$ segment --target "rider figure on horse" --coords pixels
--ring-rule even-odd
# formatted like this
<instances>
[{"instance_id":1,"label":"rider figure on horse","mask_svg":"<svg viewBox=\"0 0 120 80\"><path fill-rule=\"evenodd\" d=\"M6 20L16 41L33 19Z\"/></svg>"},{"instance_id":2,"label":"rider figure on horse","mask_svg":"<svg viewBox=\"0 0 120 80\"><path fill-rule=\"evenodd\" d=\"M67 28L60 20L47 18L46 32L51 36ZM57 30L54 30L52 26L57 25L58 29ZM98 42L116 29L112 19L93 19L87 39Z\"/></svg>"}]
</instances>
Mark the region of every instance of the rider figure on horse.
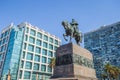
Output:
<instances>
[{"instance_id":1,"label":"rider figure on horse","mask_svg":"<svg viewBox=\"0 0 120 80\"><path fill-rule=\"evenodd\" d=\"M75 34L80 32L79 31L78 24L73 18L71 24L70 22L71 25L74 29L74 35L77 35Z\"/></svg>"}]
</instances>

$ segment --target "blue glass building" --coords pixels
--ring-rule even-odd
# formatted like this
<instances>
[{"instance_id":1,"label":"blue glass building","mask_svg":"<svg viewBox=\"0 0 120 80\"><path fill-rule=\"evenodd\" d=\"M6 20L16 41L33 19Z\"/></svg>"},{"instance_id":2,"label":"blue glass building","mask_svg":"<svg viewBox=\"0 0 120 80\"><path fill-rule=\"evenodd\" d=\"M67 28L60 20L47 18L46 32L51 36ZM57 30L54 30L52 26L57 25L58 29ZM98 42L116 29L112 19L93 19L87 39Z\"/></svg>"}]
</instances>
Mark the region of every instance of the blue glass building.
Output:
<instances>
[{"instance_id":1,"label":"blue glass building","mask_svg":"<svg viewBox=\"0 0 120 80\"><path fill-rule=\"evenodd\" d=\"M1 34L0 41L0 74L1 80L6 80L8 72L10 69L11 79L14 80L36 80L36 78L41 79L48 80L51 75L52 75L53 71L53 69L52 68L48 66L50 62L52 57L55 57L55 51L59 46L61 42L61 40L55 36L48 33L43 30L42 30L37 27L30 25L32 24L26 23L22 23L17 26L12 25L14 24L9 25L5 30L4 28Z\"/></svg>"},{"instance_id":2,"label":"blue glass building","mask_svg":"<svg viewBox=\"0 0 120 80\"><path fill-rule=\"evenodd\" d=\"M86 48L93 53L94 60L94 64L96 71L97 77L100 78L101 78L101 74L103 73L103 68L106 63L109 63L116 66L120 67L120 22L115 23L110 25L103 26L96 30L89 32L85 33L84 38L84 42L85 48Z\"/></svg>"}]
</instances>

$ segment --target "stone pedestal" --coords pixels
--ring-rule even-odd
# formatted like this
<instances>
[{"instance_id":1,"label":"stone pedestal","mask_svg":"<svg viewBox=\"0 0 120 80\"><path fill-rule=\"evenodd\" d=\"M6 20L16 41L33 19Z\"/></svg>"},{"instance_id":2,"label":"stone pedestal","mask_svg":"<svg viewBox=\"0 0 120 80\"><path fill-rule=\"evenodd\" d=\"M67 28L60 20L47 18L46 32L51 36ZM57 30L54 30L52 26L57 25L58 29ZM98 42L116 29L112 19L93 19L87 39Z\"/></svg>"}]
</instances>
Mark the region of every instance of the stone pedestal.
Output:
<instances>
[{"instance_id":1,"label":"stone pedestal","mask_svg":"<svg viewBox=\"0 0 120 80\"><path fill-rule=\"evenodd\" d=\"M56 52L56 65L54 69L54 73L52 77L51 76L51 80L97 80L95 71L93 67L93 58L91 53L87 50L75 44L69 43L70 44L66 44L59 47Z\"/></svg>"}]
</instances>

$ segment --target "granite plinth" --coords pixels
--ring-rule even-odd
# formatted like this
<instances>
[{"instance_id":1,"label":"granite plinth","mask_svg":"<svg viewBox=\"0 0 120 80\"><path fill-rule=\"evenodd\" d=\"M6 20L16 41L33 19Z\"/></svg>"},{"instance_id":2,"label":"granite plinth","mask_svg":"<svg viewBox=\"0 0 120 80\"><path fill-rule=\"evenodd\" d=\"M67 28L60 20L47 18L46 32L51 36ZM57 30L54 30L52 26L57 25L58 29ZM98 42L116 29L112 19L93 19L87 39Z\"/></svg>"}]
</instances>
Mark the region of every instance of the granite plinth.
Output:
<instances>
[{"instance_id":1,"label":"granite plinth","mask_svg":"<svg viewBox=\"0 0 120 80\"><path fill-rule=\"evenodd\" d=\"M66 44L59 47L56 52L56 65L54 69L54 73L52 77L51 76L51 80L97 80L95 70L93 66L93 58L91 53L87 50L75 44L71 43L67 44Z\"/></svg>"}]
</instances>

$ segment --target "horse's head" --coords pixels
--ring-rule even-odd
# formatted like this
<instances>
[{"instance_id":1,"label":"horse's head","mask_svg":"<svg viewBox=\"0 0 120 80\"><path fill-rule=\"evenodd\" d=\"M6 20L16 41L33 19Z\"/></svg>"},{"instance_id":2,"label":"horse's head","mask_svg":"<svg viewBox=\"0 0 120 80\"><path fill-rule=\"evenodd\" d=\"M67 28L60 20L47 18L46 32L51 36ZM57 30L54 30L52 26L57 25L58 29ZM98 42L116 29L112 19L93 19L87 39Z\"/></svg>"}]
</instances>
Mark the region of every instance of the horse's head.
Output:
<instances>
[{"instance_id":1,"label":"horse's head","mask_svg":"<svg viewBox=\"0 0 120 80\"><path fill-rule=\"evenodd\" d=\"M62 21L62 24L65 29L69 28L68 27L68 22L66 21Z\"/></svg>"}]
</instances>

